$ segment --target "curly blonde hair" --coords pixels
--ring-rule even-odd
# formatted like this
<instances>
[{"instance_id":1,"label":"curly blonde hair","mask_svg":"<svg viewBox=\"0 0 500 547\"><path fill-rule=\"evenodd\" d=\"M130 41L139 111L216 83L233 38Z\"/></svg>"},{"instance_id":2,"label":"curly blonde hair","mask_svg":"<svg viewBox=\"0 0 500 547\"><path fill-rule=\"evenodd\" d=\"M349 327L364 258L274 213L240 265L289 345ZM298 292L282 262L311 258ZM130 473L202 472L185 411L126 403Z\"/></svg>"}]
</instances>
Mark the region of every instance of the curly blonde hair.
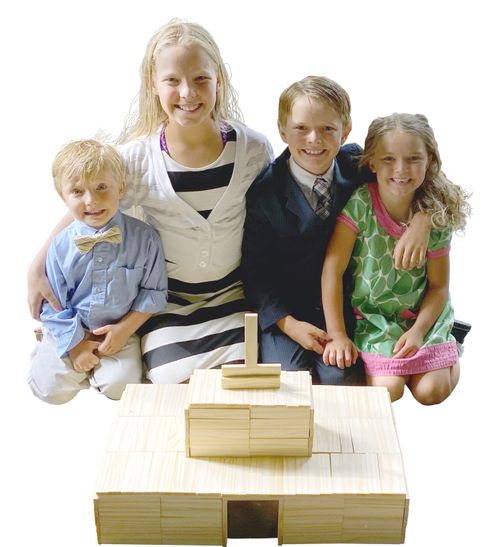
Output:
<instances>
[{"instance_id":1,"label":"curly blonde hair","mask_svg":"<svg viewBox=\"0 0 500 547\"><path fill-rule=\"evenodd\" d=\"M417 189L413 202L413 212L422 211L430 215L433 227L438 228L448 227L455 231L462 231L465 227L467 218L470 214L471 210L468 199L471 195L461 187L448 179L441 169L441 160L436 139L427 119L424 115L418 114L394 113L389 116L377 118L370 124L365 141L364 152L360 160L360 168L367 167L374 155L375 149L381 137L392 131L399 130L414 135L422 140L426 148L429 160L423 184Z\"/></svg>"},{"instance_id":2,"label":"curly blonde hair","mask_svg":"<svg viewBox=\"0 0 500 547\"><path fill-rule=\"evenodd\" d=\"M179 19L173 19L154 33L147 45L140 70L141 84L139 93L132 104L130 113L125 123L125 127L119 138L119 142L127 142L133 139L150 135L156 131L161 125L168 123L168 117L161 105L158 97L154 92L154 77L157 57L164 48L177 45L188 46L196 45L202 48L208 55L212 61L217 72L219 84L215 105L211 115L214 120L221 123L227 120L243 121L243 117L238 106L238 96L230 81L230 76L221 56L218 46L207 30L200 25Z\"/></svg>"}]
</instances>

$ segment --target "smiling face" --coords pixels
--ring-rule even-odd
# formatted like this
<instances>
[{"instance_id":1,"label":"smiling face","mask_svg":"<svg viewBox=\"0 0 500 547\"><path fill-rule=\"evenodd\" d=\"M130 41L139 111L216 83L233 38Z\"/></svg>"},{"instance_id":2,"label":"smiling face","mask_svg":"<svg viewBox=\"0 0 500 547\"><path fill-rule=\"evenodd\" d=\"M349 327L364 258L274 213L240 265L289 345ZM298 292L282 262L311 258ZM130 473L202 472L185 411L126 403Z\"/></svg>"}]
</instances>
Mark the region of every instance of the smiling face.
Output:
<instances>
[{"instance_id":1,"label":"smiling face","mask_svg":"<svg viewBox=\"0 0 500 547\"><path fill-rule=\"evenodd\" d=\"M62 177L61 184L61 196L74 218L84 223L93 228L100 228L107 224L117 212L119 207L119 201L124 192L124 183L117 180L116 176L108 171L104 170L95 177L84 181Z\"/></svg>"},{"instance_id":2,"label":"smiling face","mask_svg":"<svg viewBox=\"0 0 500 547\"><path fill-rule=\"evenodd\" d=\"M319 100L302 95L294 101L290 114L285 123L278 122L279 131L283 141L288 144L292 158L302 168L315 175L322 175L329 169L341 146L346 140L351 128L350 124L345 128L340 117L334 108Z\"/></svg>"},{"instance_id":3,"label":"smiling face","mask_svg":"<svg viewBox=\"0 0 500 547\"><path fill-rule=\"evenodd\" d=\"M369 163L371 169L376 174L379 192L383 201L390 200L399 200L410 203L417 189L423 184L429 162L429 158L426 147L422 139L414 134L397 129L388 132L379 138Z\"/></svg>"},{"instance_id":4,"label":"smiling face","mask_svg":"<svg viewBox=\"0 0 500 547\"><path fill-rule=\"evenodd\" d=\"M153 76L154 92L158 97L161 105L169 120L169 124L178 125L184 127L191 127L211 122L211 114L215 106L217 96L218 82L216 67L207 53L199 45L171 45L163 48L158 55Z\"/></svg>"}]
</instances>

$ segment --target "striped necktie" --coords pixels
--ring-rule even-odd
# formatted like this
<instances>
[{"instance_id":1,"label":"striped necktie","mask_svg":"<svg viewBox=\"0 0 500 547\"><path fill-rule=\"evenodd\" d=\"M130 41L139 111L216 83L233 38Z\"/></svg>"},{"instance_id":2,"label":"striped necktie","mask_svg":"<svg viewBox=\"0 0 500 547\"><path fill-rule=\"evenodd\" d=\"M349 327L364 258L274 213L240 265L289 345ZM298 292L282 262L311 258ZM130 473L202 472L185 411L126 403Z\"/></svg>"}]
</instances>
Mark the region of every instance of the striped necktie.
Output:
<instances>
[{"instance_id":1,"label":"striped necktie","mask_svg":"<svg viewBox=\"0 0 500 547\"><path fill-rule=\"evenodd\" d=\"M317 202L315 210L316 215L323 219L323 220L329 217L330 213L332 198L331 194L330 185L324 178L318 177L314 182L312 190L315 195L317 199Z\"/></svg>"}]
</instances>

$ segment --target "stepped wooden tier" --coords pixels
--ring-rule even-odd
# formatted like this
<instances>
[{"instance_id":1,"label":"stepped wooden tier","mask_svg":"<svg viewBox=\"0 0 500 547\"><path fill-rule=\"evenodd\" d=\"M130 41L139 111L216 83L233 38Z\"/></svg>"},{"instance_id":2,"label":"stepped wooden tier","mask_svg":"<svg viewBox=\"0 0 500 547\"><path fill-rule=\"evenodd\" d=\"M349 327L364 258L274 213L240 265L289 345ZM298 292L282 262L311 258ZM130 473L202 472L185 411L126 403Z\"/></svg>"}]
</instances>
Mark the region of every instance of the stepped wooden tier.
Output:
<instances>
[{"instance_id":1,"label":"stepped wooden tier","mask_svg":"<svg viewBox=\"0 0 500 547\"><path fill-rule=\"evenodd\" d=\"M197 370L191 378L188 389L185 414L186 426L186 455L193 456L307 456L312 455L313 421L312 394L311 376L308 371L282 372L278 379L278 389L224 389L220 370Z\"/></svg>"}]
</instances>

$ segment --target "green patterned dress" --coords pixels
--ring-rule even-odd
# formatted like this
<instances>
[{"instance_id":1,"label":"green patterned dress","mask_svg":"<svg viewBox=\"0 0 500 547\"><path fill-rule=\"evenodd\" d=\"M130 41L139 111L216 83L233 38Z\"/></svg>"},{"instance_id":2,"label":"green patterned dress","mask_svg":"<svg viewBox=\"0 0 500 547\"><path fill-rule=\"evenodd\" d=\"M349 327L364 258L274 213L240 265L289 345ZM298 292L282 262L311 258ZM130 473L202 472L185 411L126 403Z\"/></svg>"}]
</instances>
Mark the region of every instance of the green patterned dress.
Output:
<instances>
[{"instance_id":1,"label":"green patterned dress","mask_svg":"<svg viewBox=\"0 0 500 547\"><path fill-rule=\"evenodd\" d=\"M449 299L440 316L425 337L423 345L415 355L409 358L397 359L392 358L395 343L413 324L424 296L427 284L426 266L408 271L395 270L392 251L405 229L389 216L380 198L376 182L362 186L356 190L337 219L358 233L349 266L354 277L354 287L352 295L352 303L357 319L354 342L365 365L366 373L371 376L420 374L432 370L453 366L458 360L456 342L451 334L454 318ZM449 252L452 231L448 229L437 230L433 229L430 236L427 257L431 259L443 256Z\"/></svg>"}]
</instances>

